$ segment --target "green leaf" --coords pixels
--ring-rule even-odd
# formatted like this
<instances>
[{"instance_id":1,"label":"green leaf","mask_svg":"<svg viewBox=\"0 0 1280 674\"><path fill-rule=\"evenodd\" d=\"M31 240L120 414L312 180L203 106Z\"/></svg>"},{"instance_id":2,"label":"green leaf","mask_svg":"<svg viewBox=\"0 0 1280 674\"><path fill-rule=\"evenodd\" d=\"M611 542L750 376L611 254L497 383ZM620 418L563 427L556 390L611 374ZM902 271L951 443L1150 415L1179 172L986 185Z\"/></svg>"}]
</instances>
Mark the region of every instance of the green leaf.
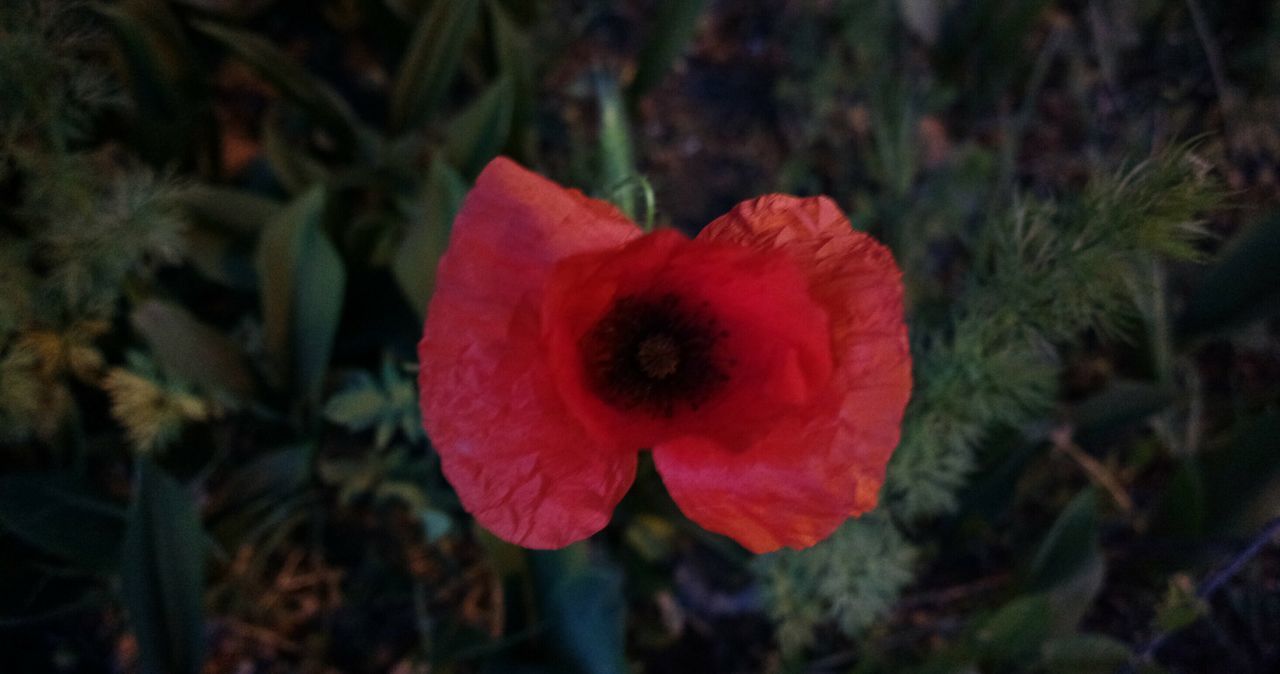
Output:
<instances>
[{"instance_id":1,"label":"green leaf","mask_svg":"<svg viewBox=\"0 0 1280 674\"><path fill-rule=\"evenodd\" d=\"M324 418L355 431L365 430L374 426L388 413L389 401L372 377L367 372L357 372L343 389L330 398L324 409Z\"/></svg>"},{"instance_id":2,"label":"green leaf","mask_svg":"<svg viewBox=\"0 0 1280 674\"><path fill-rule=\"evenodd\" d=\"M162 121L172 123L178 116L183 107L180 94L176 91L173 80L173 64L162 52L162 48L154 42L158 36L146 26L143 20L137 16L138 4L130 2L122 2L114 5L101 3L92 5L94 11L103 16L116 39L119 54L123 62L134 98L140 109L154 122Z\"/></svg>"},{"instance_id":3,"label":"green leaf","mask_svg":"<svg viewBox=\"0 0 1280 674\"><path fill-rule=\"evenodd\" d=\"M343 261L322 229L327 197L322 188L314 188L290 204L288 208L269 223L260 243L257 262L261 284L261 298L267 346L279 363L288 367L296 387L310 395L318 394L328 366L342 308L346 277Z\"/></svg>"},{"instance_id":4,"label":"green leaf","mask_svg":"<svg viewBox=\"0 0 1280 674\"><path fill-rule=\"evenodd\" d=\"M294 109L286 106L276 106L268 111L262 125L262 148L275 177L290 195L296 195L318 184L331 184L335 180L327 167L311 153L306 137L306 128L299 128L298 115Z\"/></svg>"},{"instance_id":5,"label":"green leaf","mask_svg":"<svg viewBox=\"0 0 1280 674\"><path fill-rule=\"evenodd\" d=\"M359 155L367 154L361 146L368 143L367 133L346 101L327 84L316 78L305 68L266 39L251 33L218 23L204 20L193 20L193 26L219 43L279 90L284 97L314 116L315 120L330 132L339 145L351 151L360 150Z\"/></svg>"},{"instance_id":6,"label":"green leaf","mask_svg":"<svg viewBox=\"0 0 1280 674\"><path fill-rule=\"evenodd\" d=\"M205 541L196 504L187 488L144 459L138 466L137 494L129 513L129 522L122 553L122 598L139 646L142 671L148 674L196 674L201 670L204 650L203 596Z\"/></svg>"},{"instance_id":7,"label":"green leaf","mask_svg":"<svg viewBox=\"0 0 1280 674\"><path fill-rule=\"evenodd\" d=\"M1224 257L1207 272L1197 288L1193 291L1185 312L1178 321L1178 331L1182 337L1189 338L1242 325L1252 320L1280 312L1280 265L1275 262L1280 259L1280 215L1275 215L1238 236Z\"/></svg>"},{"instance_id":8,"label":"green leaf","mask_svg":"<svg viewBox=\"0 0 1280 674\"><path fill-rule=\"evenodd\" d=\"M1157 608L1153 623L1161 632L1171 633L1189 626L1208 613L1209 608L1206 602L1197 596L1194 585L1186 575L1177 575L1170 579L1165 596Z\"/></svg>"},{"instance_id":9,"label":"green leaf","mask_svg":"<svg viewBox=\"0 0 1280 674\"><path fill-rule=\"evenodd\" d=\"M661 517L650 515L639 515L634 518L625 529L624 538L628 546L648 562L656 564L662 563L671 557L674 547L676 529L670 521Z\"/></svg>"},{"instance_id":10,"label":"green leaf","mask_svg":"<svg viewBox=\"0 0 1280 674\"><path fill-rule=\"evenodd\" d=\"M392 120L394 128L402 130L425 126L444 103L450 86L457 74L467 40L473 32L479 17L479 0L450 0L433 2L430 10L424 14L414 32L404 60L400 66L392 93Z\"/></svg>"},{"instance_id":11,"label":"green leaf","mask_svg":"<svg viewBox=\"0 0 1280 674\"><path fill-rule=\"evenodd\" d=\"M118 564L120 548L125 532L125 509L94 496L88 488L64 474L32 473L0 476L0 526L33 546L82 568L104 574L112 572Z\"/></svg>"},{"instance_id":12,"label":"green leaf","mask_svg":"<svg viewBox=\"0 0 1280 674\"><path fill-rule=\"evenodd\" d=\"M660 82L692 40L707 0L664 0L659 6L654 30L639 55L636 75L630 87L629 96L633 101L639 98Z\"/></svg>"},{"instance_id":13,"label":"green leaf","mask_svg":"<svg viewBox=\"0 0 1280 674\"><path fill-rule=\"evenodd\" d=\"M190 224L184 231L186 257L199 272L209 279L238 290L256 291L258 280L252 262L252 244L258 237L268 221L282 211L282 205L278 202L247 191L217 186L197 184L178 191L175 200L184 211Z\"/></svg>"},{"instance_id":14,"label":"green leaf","mask_svg":"<svg viewBox=\"0 0 1280 674\"><path fill-rule=\"evenodd\" d=\"M424 316L433 291L438 263L448 244L452 223L465 195L466 185L462 178L447 164L438 159L433 162L427 177L424 197L425 207L421 216L411 224L393 259L392 270L401 289L421 320Z\"/></svg>"},{"instance_id":15,"label":"green leaf","mask_svg":"<svg viewBox=\"0 0 1280 674\"><path fill-rule=\"evenodd\" d=\"M1176 400L1176 394L1166 387L1151 383L1121 380L1113 383L1106 389L1074 406L1072 417L1075 425L1076 439L1083 445L1087 446L1109 439L1114 433L1146 419L1164 410Z\"/></svg>"},{"instance_id":16,"label":"green leaf","mask_svg":"<svg viewBox=\"0 0 1280 674\"><path fill-rule=\"evenodd\" d=\"M986 659L1002 662L1025 662L1040 649L1041 644L1049 638L1051 631L1052 606L1047 595L1033 594L1016 598L1002 607L993 615L981 624L976 633L977 644Z\"/></svg>"},{"instance_id":17,"label":"green leaf","mask_svg":"<svg viewBox=\"0 0 1280 674\"><path fill-rule=\"evenodd\" d=\"M1075 575L1087 562L1088 558L1098 550L1096 496L1091 488L1087 488L1071 501L1059 516L1040 545L1030 567L1029 576L1030 587L1036 590L1047 590Z\"/></svg>"},{"instance_id":18,"label":"green leaf","mask_svg":"<svg viewBox=\"0 0 1280 674\"><path fill-rule=\"evenodd\" d=\"M499 67L499 74L512 82L514 94L513 119L509 147L515 157L529 162L536 151L536 127L534 123L536 84L530 39L498 0L490 0L485 4L491 19L495 59Z\"/></svg>"},{"instance_id":19,"label":"green leaf","mask_svg":"<svg viewBox=\"0 0 1280 674\"><path fill-rule=\"evenodd\" d=\"M176 201L196 224L238 238L257 237L268 221L280 213L282 205L277 201L246 190L205 184L195 184L182 189L176 196Z\"/></svg>"},{"instance_id":20,"label":"green leaf","mask_svg":"<svg viewBox=\"0 0 1280 674\"><path fill-rule=\"evenodd\" d=\"M165 3L142 0L128 0L112 5L103 3L92 5L93 9L105 18L116 39L119 55L127 77L138 115L133 132L135 144L150 161L159 164L183 159L198 134L200 125L211 121L206 104L208 92L197 55L183 32L180 24Z\"/></svg>"},{"instance_id":21,"label":"green leaf","mask_svg":"<svg viewBox=\"0 0 1280 674\"><path fill-rule=\"evenodd\" d=\"M600 162L599 173L602 179L596 190L609 196L628 218L636 219L636 203L634 191L625 188L626 183L637 176L632 145L630 123L615 80L609 76L601 74L595 78L600 118Z\"/></svg>"},{"instance_id":22,"label":"green leaf","mask_svg":"<svg viewBox=\"0 0 1280 674\"><path fill-rule=\"evenodd\" d=\"M1199 469L1205 489L1204 495L1207 512L1206 530L1222 533L1244 533L1253 531L1276 514L1280 493L1280 461L1276 461L1278 442L1280 435L1280 412L1270 411L1241 423L1230 441L1222 449L1204 454Z\"/></svg>"},{"instance_id":23,"label":"green leaf","mask_svg":"<svg viewBox=\"0 0 1280 674\"><path fill-rule=\"evenodd\" d=\"M617 569L590 561L586 544L577 544L564 549L553 551L530 551L529 560L538 584L540 602L550 641L561 657L585 674L622 674L629 671L624 652L625 602L622 593L622 575Z\"/></svg>"},{"instance_id":24,"label":"green leaf","mask_svg":"<svg viewBox=\"0 0 1280 674\"><path fill-rule=\"evenodd\" d=\"M490 86L472 103L449 123L444 152L450 164L459 168L464 176L476 176L487 162L499 153L510 135L514 106L514 93L511 80L504 75Z\"/></svg>"},{"instance_id":25,"label":"green leaf","mask_svg":"<svg viewBox=\"0 0 1280 674\"><path fill-rule=\"evenodd\" d=\"M148 300L136 308L131 315L131 324L147 343L156 359L167 372L210 391L230 394L241 399L248 399L253 393L253 380L243 354L237 345L220 332L201 322L185 309L177 305L159 300Z\"/></svg>"},{"instance_id":26,"label":"green leaf","mask_svg":"<svg viewBox=\"0 0 1280 674\"><path fill-rule=\"evenodd\" d=\"M1052 633L1060 636L1072 632L1088 610L1101 587L1105 573L1105 562L1102 555L1098 532L1096 496L1092 488L1085 488L1061 513L1041 544L1031 564L1028 581L1031 590L1047 593L1052 606Z\"/></svg>"},{"instance_id":27,"label":"green leaf","mask_svg":"<svg viewBox=\"0 0 1280 674\"><path fill-rule=\"evenodd\" d=\"M1053 639L1043 645L1041 663L1050 672L1065 674L1077 674L1085 672L1112 672L1131 661L1132 654L1129 646L1113 638L1102 634L1079 634Z\"/></svg>"}]
</instances>

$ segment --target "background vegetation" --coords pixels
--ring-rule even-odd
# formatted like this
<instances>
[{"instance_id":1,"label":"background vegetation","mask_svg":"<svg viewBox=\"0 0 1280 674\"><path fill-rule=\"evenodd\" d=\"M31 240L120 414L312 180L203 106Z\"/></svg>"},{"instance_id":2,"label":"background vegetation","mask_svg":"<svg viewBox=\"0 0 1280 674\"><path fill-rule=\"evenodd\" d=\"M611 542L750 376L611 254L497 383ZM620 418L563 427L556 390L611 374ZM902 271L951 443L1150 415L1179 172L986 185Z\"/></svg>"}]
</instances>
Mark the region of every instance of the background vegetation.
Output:
<instances>
[{"instance_id":1,"label":"background vegetation","mask_svg":"<svg viewBox=\"0 0 1280 674\"><path fill-rule=\"evenodd\" d=\"M1280 668L1280 460L1280 8L1263 0L795 0L790 2L450 0L6 0L0 7L0 546L0 647L8 672L1209 672L1272 672ZM634 216L694 231L738 201L769 191L830 195L896 252L908 284L917 387L879 508L812 549L756 557L684 520L647 464L607 530L567 550L534 554L500 542L472 524L443 478L417 418L414 346L451 220L473 176L499 152L615 203Z\"/></svg>"}]
</instances>

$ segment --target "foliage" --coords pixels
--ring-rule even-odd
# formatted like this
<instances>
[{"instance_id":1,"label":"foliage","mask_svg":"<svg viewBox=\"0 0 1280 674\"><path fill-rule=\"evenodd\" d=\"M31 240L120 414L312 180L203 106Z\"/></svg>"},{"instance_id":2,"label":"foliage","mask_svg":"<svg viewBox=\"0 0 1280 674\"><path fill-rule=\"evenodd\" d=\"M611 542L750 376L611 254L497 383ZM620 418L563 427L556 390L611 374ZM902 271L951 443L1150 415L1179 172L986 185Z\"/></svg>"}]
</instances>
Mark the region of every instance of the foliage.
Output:
<instances>
[{"instance_id":1,"label":"foliage","mask_svg":"<svg viewBox=\"0 0 1280 674\"><path fill-rule=\"evenodd\" d=\"M902 560L913 557L909 537L891 530L872 534L887 549L869 558L871 568L848 564L849 551L876 529L914 528L925 519L955 511L958 493L976 467L975 447L996 427L1020 427L1051 408L1055 400L1058 350L1089 330L1115 330L1134 314L1133 296L1152 255L1193 255L1188 239L1201 215L1219 199L1219 189L1190 170L1186 154L1175 154L1094 183L1077 198L1059 204L1024 202L1013 205L1004 217L991 219L978 236L971 277L950 318L932 333L915 332L916 385L900 445L893 458L882 498L889 517L849 523L830 540L809 551L784 553L761 563L772 579L775 610L788 634L802 635L792 646L805 644L815 618L835 617L851 633L865 627L891 606L897 591L903 585ZM828 612L814 616L814 607L830 607Z\"/></svg>"},{"instance_id":2,"label":"foliage","mask_svg":"<svg viewBox=\"0 0 1280 674\"><path fill-rule=\"evenodd\" d=\"M1098 671L1166 665L1176 672L1277 663L1272 563L1244 566L1265 544L1241 545L1274 518L1277 489L1276 221L1278 10L1197 2L1104 3L889 0L778 3L329 0L320 3L18 0L0 2L0 544L15 551L0 578L0 639L21 671L86 668L176 672L328 666L345 671L791 671ZM700 192L738 200L769 191L827 194L895 251L908 290L915 390L877 510L850 521L817 547L756 558L683 519L646 463L611 526L590 542L555 552L522 551L477 530L452 491L420 426L413 352L454 216L479 168L500 152L616 204L644 225L701 223ZM1231 550L1242 551L1227 571L1196 583Z\"/></svg>"},{"instance_id":3,"label":"foliage","mask_svg":"<svg viewBox=\"0 0 1280 674\"><path fill-rule=\"evenodd\" d=\"M5 378L0 403L0 427L7 442L51 441L77 413L71 387L75 381L95 387L104 383L106 358L96 343L108 330L129 284L144 282L159 265L176 262L182 252L181 222L173 202L175 185L134 162L121 162L111 147L93 143L94 125L121 102L118 90L101 67L87 67L72 55L92 39L89 29L75 26L77 15L52 3L6 3L0 22L7 35L0 58L1 79L7 82L0 146L0 178L5 226L0 233L0 250L5 259L0 274L0 369Z\"/></svg>"},{"instance_id":4,"label":"foliage","mask_svg":"<svg viewBox=\"0 0 1280 674\"><path fill-rule=\"evenodd\" d=\"M378 449L385 449L398 429L408 442L419 442L423 436L419 415L414 381L403 376L390 357L385 357L377 380L370 372L360 371L352 373L345 384L327 402L324 409L325 418L354 432L374 430L374 446Z\"/></svg>"}]
</instances>

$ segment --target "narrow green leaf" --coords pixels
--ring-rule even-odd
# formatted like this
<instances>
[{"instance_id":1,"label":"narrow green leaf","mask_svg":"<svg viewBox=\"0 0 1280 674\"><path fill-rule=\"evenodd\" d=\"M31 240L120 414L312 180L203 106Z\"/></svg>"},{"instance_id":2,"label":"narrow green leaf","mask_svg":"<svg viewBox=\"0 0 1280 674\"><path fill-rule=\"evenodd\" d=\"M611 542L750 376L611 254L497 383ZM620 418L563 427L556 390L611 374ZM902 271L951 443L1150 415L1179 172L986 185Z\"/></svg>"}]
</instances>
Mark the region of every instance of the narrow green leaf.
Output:
<instances>
[{"instance_id":1,"label":"narrow green leaf","mask_svg":"<svg viewBox=\"0 0 1280 674\"><path fill-rule=\"evenodd\" d=\"M341 257L319 226L304 228L304 235L299 242L297 261L295 326L293 333L297 379L300 389L315 394L319 389L327 370L340 319L346 282L346 274Z\"/></svg>"},{"instance_id":2,"label":"narrow green leaf","mask_svg":"<svg viewBox=\"0 0 1280 674\"><path fill-rule=\"evenodd\" d=\"M184 231L187 259L206 278L234 289L253 292L257 289L258 279L252 263L252 245L270 219L276 216L284 207L278 202L247 191L217 186L196 184L181 190L176 195L177 203L182 207L190 224Z\"/></svg>"},{"instance_id":3,"label":"narrow green leaf","mask_svg":"<svg viewBox=\"0 0 1280 674\"><path fill-rule=\"evenodd\" d=\"M596 76L596 90L600 115L600 161L599 174L602 178L597 191L605 194L630 218L634 220L636 215L635 191L627 188L626 183L637 176L632 145L630 123L615 80L609 76L601 74Z\"/></svg>"},{"instance_id":4,"label":"narrow green leaf","mask_svg":"<svg viewBox=\"0 0 1280 674\"><path fill-rule=\"evenodd\" d=\"M1047 593L1053 609L1052 627L1054 635L1064 635L1073 631L1092 603L1103 582L1105 567L1099 539L1097 516L1097 498L1092 488L1085 488L1062 512L1042 542L1032 562L1028 576L1029 588L1034 591Z\"/></svg>"},{"instance_id":5,"label":"narrow green leaf","mask_svg":"<svg viewBox=\"0 0 1280 674\"><path fill-rule=\"evenodd\" d=\"M1280 312L1280 232L1280 215L1276 215L1257 224L1239 236L1222 259L1209 270L1192 294L1184 314L1180 318L1177 329L1182 337L1189 338L1242 325L1251 320Z\"/></svg>"},{"instance_id":6,"label":"narrow green leaf","mask_svg":"<svg viewBox=\"0 0 1280 674\"><path fill-rule=\"evenodd\" d=\"M630 87L629 96L633 101L639 98L660 82L692 40L707 0L664 0L659 6L654 30L639 55L636 75Z\"/></svg>"},{"instance_id":7,"label":"narrow green leaf","mask_svg":"<svg viewBox=\"0 0 1280 674\"><path fill-rule=\"evenodd\" d=\"M182 28L165 3L142 0L131 0L115 4L98 3L91 7L103 17L115 38L119 56L135 103L138 119L134 120L134 138L136 146L150 161L161 164L188 156L201 123L210 119L203 104L207 98L207 90L198 62L198 57L183 33Z\"/></svg>"},{"instance_id":8,"label":"narrow green leaf","mask_svg":"<svg viewBox=\"0 0 1280 674\"><path fill-rule=\"evenodd\" d=\"M342 259L324 232L323 223L326 201L324 189L314 188L298 198L268 226L259 245L258 262L264 325L268 348L279 364L288 368L296 387L310 395L318 394L328 366L342 308L346 277Z\"/></svg>"},{"instance_id":9,"label":"narrow green leaf","mask_svg":"<svg viewBox=\"0 0 1280 674\"><path fill-rule=\"evenodd\" d=\"M182 108L181 99L173 83L172 62L167 62L153 41L155 36L151 34L133 11L133 3L101 4L92 5L95 11L104 17L116 40L119 53L125 67L129 84L138 107L153 122L165 121L171 123L178 117Z\"/></svg>"},{"instance_id":10,"label":"narrow green leaf","mask_svg":"<svg viewBox=\"0 0 1280 674\"><path fill-rule=\"evenodd\" d=\"M449 88L457 74L467 40L473 32L479 17L479 0L442 0L432 3L431 10L424 14L414 32L406 55L397 75L392 94L392 123L397 130L405 130L426 125L445 102Z\"/></svg>"},{"instance_id":11,"label":"narrow green leaf","mask_svg":"<svg viewBox=\"0 0 1280 674\"><path fill-rule=\"evenodd\" d=\"M196 224L236 237L257 237L268 221L280 213L282 206L278 201L245 190L205 184L195 184L182 189L176 196L177 202Z\"/></svg>"},{"instance_id":12,"label":"narrow green leaf","mask_svg":"<svg viewBox=\"0 0 1280 674\"><path fill-rule=\"evenodd\" d=\"M1033 589L1046 590L1074 575L1098 546L1097 533L1096 497L1092 489L1086 489L1069 503L1052 526L1039 547L1030 567L1029 580Z\"/></svg>"},{"instance_id":13,"label":"narrow green leaf","mask_svg":"<svg viewBox=\"0 0 1280 674\"><path fill-rule=\"evenodd\" d=\"M1113 383L1108 388L1076 405L1072 415L1077 440L1086 447L1107 440L1114 434L1146 419L1160 412L1177 400L1176 394L1167 387L1152 383L1122 380Z\"/></svg>"},{"instance_id":14,"label":"narrow green leaf","mask_svg":"<svg viewBox=\"0 0 1280 674\"><path fill-rule=\"evenodd\" d=\"M420 319L424 317L433 290L438 263L447 246L452 224L466 191L466 183L448 164L438 159L433 162L426 181L424 197L425 207L420 218L411 224L392 261L392 270L401 289Z\"/></svg>"},{"instance_id":15,"label":"narrow green leaf","mask_svg":"<svg viewBox=\"0 0 1280 674\"><path fill-rule=\"evenodd\" d=\"M84 486L66 475L37 473L0 476L0 526L33 546L84 569L104 574L113 572L118 564L120 548L125 533L125 509L96 497Z\"/></svg>"},{"instance_id":16,"label":"narrow green leaf","mask_svg":"<svg viewBox=\"0 0 1280 674\"><path fill-rule=\"evenodd\" d=\"M139 109L151 119L171 121L176 119L182 106L178 94L174 89L172 76L142 22L130 12L128 2L116 5L94 4L92 9L103 16L113 33L128 76L129 85Z\"/></svg>"},{"instance_id":17,"label":"narrow green leaf","mask_svg":"<svg viewBox=\"0 0 1280 674\"><path fill-rule=\"evenodd\" d=\"M196 674L201 670L204 650L203 598L205 542L196 503L185 487L146 460L139 465L135 500L129 514L129 521L122 554L122 597L138 642L142 671L147 674Z\"/></svg>"},{"instance_id":18,"label":"narrow green leaf","mask_svg":"<svg viewBox=\"0 0 1280 674\"><path fill-rule=\"evenodd\" d=\"M293 322L295 283L295 262L301 230L309 226L318 227L323 216L324 193L317 188L297 199L268 224L259 243L257 260L261 289L260 297L267 351L272 355L279 366L287 368Z\"/></svg>"},{"instance_id":19,"label":"narrow green leaf","mask_svg":"<svg viewBox=\"0 0 1280 674\"><path fill-rule=\"evenodd\" d=\"M499 68L499 75L510 79L513 86L514 98L512 127L508 146L515 157L529 163L536 152L536 127L534 123L535 105L535 85L534 61L530 57L532 50L528 36L498 0L490 0L485 4L491 19L495 58Z\"/></svg>"},{"instance_id":20,"label":"narrow green leaf","mask_svg":"<svg viewBox=\"0 0 1280 674\"><path fill-rule=\"evenodd\" d=\"M283 96L314 116L316 120L332 134L339 145L353 151L357 149L357 145L365 143L366 132L346 101L327 84L315 77L291 57L266 39L251 33L212 21L194 20L193 26L219 43L279 90Z\"/></svg>"},{"instance_id":21,"label":"narrow green leaf","mask_svg":"<svg viewBox=\"0 0 1280 674\"><path fill-rule=\"evenodd\" d=\"M514 93L511 80L503 76L490 86L472 103L450 122L444 149L445 154L451 165L458 167L464 176L476 176L487 162L499 153L510 135L514 104Z\"/></svg>"},{"instance_id":22,"label":"narrow green leaf","mask_svg":"<svg viewBox=\"0 0 1280 674\"><path fill-rule=\"evenodd\" d=\"M262 126L262 148L276 179L290 195L297 195L318 184L332 184L333 178L328 168L314 156L303 137L305 129L297 128L297 114L293 109L283 106L275 106L267 114Z\"/></svg>"},{"instance_id":23,"label":"narrow green leaf","mask_svg":"<svg viewBox=\"0 0 1280 674\"><path fill-rule=\"evenodd\" d=\"M158 300L149 300L138 306L131 315L131 324L147 343L156 359L166 371L210 391L230 394L238 398L246 399L253 394L253 380L242 352L237 345L220 332L196 319L189 311L175 304Z\"/></svg>"}]
</instances>

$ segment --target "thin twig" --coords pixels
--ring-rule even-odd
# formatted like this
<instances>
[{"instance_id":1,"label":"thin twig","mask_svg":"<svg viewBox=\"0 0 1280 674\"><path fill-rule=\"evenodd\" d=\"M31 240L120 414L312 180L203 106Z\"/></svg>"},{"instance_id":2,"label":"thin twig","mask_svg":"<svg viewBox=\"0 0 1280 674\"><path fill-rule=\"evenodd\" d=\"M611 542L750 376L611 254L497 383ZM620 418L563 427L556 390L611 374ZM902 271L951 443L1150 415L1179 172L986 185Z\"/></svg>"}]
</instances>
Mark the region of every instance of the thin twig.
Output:
<instances>
[{"instance_id":1,"label":"thin twig","mask_svg":"<svg viewBox=\"0 0 1280 674\"><path fill-rule=\"evenodd\" d=\"M1266 547L1280 532L1280 516L1268 522L1257 536L1225 566L1210 576L1200 584L1196 591L1197 598L1207 602L1218 590ZM1152 639L1139 653L1135 660L1124 669L1125 674L1132 674L1137 671L1137 665L1151 662L1159 650L1177 631L1161 633Z\"/></svg>"},{"instance_id":2,"label":"thin twig","mask_svg":"<svg viewBox=\"0 0 1280 674\"><path fill-rule=\"evenodd\" d=\"M896 607L901 610L908 610L928 606L944 605L996 590L1009 583L1013 579L1012 574L1006 573L1001 573L962 584L933 591L906 596L897 603Z\"/></svg>"},{"instance_id":3,"label":"thin twig","mask_svg":"<svg viewBox=\"0 0 1280 674\"><path fill-rule=\"evenodd\" d=\"M1197 596L1202 599L1206 599L1213 594L1224 584L1240 571L1243 566L1253 559L1280 532L1280 516L1271 520L1244 550L1239 554L1226 566L1203 582L1197 592Z\"/></svg>"},{"instance_id":4,"label":"thin twig","mask_svg":"<svg viewBox=\"0 0 1280 674\"><path fill-rule=\"evenodd\" d=\"M1132 515L1134 508L1133 502L1121 483L1107 467L1076 445L1072 439L1069 428L1062 428L1051 435L1054 449L1066 455L1082 468L1093 482L1104 488L1125 515Z\"/></svg>"}]
</instances>

